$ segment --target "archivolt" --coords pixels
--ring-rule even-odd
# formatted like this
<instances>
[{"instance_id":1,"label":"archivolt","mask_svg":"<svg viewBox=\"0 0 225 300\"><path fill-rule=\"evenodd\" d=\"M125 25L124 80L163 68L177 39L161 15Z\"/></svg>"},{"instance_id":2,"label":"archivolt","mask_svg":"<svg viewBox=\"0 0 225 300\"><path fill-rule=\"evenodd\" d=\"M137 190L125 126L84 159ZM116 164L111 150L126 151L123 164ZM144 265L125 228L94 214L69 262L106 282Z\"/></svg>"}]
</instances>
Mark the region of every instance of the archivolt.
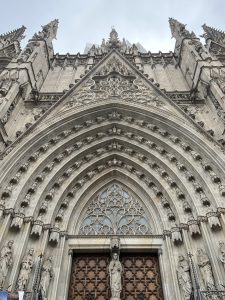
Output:
<instances>
[{"instance_id":1,"label":"archivolt","mask_svg":"<svg viewBox=\"0 0 225 300\"><path fill-rule=\"evenodd\" d=\"M28 206L25 213L36 219L45 199L49 199L50 210L46 212L44 219L46 223L53 223L59 213L61 206L67 210L62 217L64 230L69 229L72 233L72 214L79 201L85 204L88 198L81 196L88 186L94 188L99 180L115 169L117 175L119 168L121 173L134 180L139 190L145 190L148 186L148 192L151 197L151 206L160 211L159 216L166 229L168 220L186 222L188 217L195 217L206 213L204 205L216 204L221 207L220 195L225 196L225 189L216 173L221 173L224 169L223 161L218 165L218 149L202 135L186 125L180 126L175 121L139 109L135 110L131 107L118 105L115 109L113 104L112 107L99 107L92 111L87 111L79 116L74 113L64 119L56 119L54 123L33 135L29 141L25 139L21 144L4 159L1 169L6 171L6 163L11 160L9 169L2 179L2 184L5 188L2 194L2 204L9 208L17 209L20 204L25 205L32 201L32 208ZM65 204L66 198L70 203ZM88 193L92 193L90 187Z\"/></svg>"}]
</instances>

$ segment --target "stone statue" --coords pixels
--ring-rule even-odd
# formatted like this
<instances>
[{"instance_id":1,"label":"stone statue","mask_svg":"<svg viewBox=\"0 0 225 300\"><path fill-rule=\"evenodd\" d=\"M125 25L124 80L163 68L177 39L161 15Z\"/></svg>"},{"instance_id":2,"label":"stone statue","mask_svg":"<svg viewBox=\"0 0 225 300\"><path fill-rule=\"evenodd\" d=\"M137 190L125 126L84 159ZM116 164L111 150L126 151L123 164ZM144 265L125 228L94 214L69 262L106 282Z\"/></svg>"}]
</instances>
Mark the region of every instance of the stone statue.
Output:
<instances>
[{"instance_id":1,"label":"stone statue","mask_svg":"<svg viewBox=\"0 0 225 300\"><path fill-rule=\"evenodd\" d=\"M41 295L43 300L47 300L48 293L50 282L54 275L53 271L52 262L52 258L50 255L44 262L42 266L40 284L40 289Z\"/></svg>"},{"instance_id":2,"label":"stone statue","mask_svg":"<svg viewBox=\"0 0 225 300\"><path fill-rule=\"evenodd\" d=\"M197 251L197 261L200 271L203 281L207 290L214 290L215 288L214 280L212 270L210 261L207 254L206 253L203 249L198 248Z\"/></svg>"},{"instance_id":3,"label":"stone statue","mask_svg":"<svg viewBox=\"0 0 225 300\"><path fill-rule=\"evenodd\" d=\"M109 266L110 282L111 292L111 296L110 300L120 300L120 295L122 288L121 279L121 275L123 271L123 270L122 266L119 260L119 257L117 253L113 253L113 256L111 261L110 262Z\"/></svg>"},{"instance_id":4,"label":"stone statue","mask_svg":"<svg viewBox=\"0 0 225 300\"><path fill-rule=\"evenodd\" d=\"M21 267L17 283L17 287L19 291L23 291L26 290L29 281L29 277L34 263L33 255L34 251L34 249L30 249L28 252L28 254L24 256L23 261L22 259Z\"/></svg>"},{"instance_id":5,"label":"stone statue","mask_svg":"<svg viewBox=\"0 0 225 300\"><path fill-rule=\"evenodd\" d=\"M0 252L0 288L3 288L4 283L6 278L9 267L12 265L13 261L13 249L12 247L14 242L13 241L9 241L5 247L4 245Z\"/></svg>"},{"instance_id":6,"label":"stone statue","mask_svg":"<svg viewBox=\"0 0 225 300\"><path fill-rule=\"evenodd\" d=\"M222 241L220 241L219 244L219 259L222 263L225 269L225 243Z\"/></svg>"},{"instance_id":7,"label":"stone statue","mask_svg":"<svg viewBox=\"0 0 225 300\"><path fill-rule=\"evenodd\" d=\"M187 259L182 255L179 255L177 270L178 281L183 292L184 298L186 300L190 300L190 298L192 290L192 285L191 280L189 263Z\"/></svg>"}]
</instances>

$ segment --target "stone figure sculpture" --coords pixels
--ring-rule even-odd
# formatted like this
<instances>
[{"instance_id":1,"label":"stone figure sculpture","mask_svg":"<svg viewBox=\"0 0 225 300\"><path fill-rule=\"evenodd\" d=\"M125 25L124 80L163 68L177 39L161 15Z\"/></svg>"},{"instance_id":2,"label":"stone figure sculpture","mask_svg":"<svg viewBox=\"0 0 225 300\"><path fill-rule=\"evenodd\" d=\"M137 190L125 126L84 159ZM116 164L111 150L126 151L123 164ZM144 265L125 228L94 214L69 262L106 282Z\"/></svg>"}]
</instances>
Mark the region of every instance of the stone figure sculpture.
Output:
<instances>
[{"instance_id":1,"label":"stone figure sculpture","mask_svg":"<svg viewBox=\"0 0 225 300\"><path fill-rule=\"evenodd\" d=\"M192 290L192 285L191 280L189 263L187 259L182 255L180 255L178 260L177 271L178 281L183 292L184 298L186 300L190 300L190 298Z\"/></svg>"},{"instance_id":2,"label":"stone figure sculpture","mask_svg":"<svg viewBox=\"0 0 225 300\"><path fill-rule=\"evenodd\" d=\"M29 276L31 272L34 262L33 256L34 250L35 249L30 249L28 252L28 254L24 256L23 261L22 259L21 267L17 283L17 286L19 291L23 291L26 290L28 284L29 278Z\"/></svg>"},{"instance_id":3,"label":"stone figure sculpture","mask_svg":"<svg viewBox=\"0 0 225 300\"><path fill-rule=\"evenodd\" d=\"M41 274L40 287L40 292L43 300L47 300L48 293L50 282L54 275L53 271L52 262L52 258L50 255L44 262L42 266Z\"/></svg>"},{"instance_id":4,"label":"stone figure sculpture","mask_svg":"<svg viewBox=\"0 0 225 300\"><path fill-rule=\"evenodd\" d=\"M12 247L14 242L13 241L9 241L5 247L4 245L0 252L0 288L3 288L4 283L6 278L9 267L12 265L13 261L13 249Z\"/></svg>"},{"instance_id":5,"label":"stone figure sculpture","mask_svg":"<svg viewBox=\"0 0 225 300\"><path fill-rule=\"evenodd\" d=\"M123 270L122 266L119 260L119 257L117 253L113 253L113 256L111 262L110 260L109 268L110 280L111 296L110 300L120 300L120 295L122 288L121 279L121 275L123 271Z\"/></svg>"},{"instance_id":6,"label":"stone figure sculpture","mask_svg":"<svg viewBox=\"0 0 225 300\"><path fill-rule=\"evenodd\" d=\"M203 281L207 290L214 290L215 288L214 280L212 270L210 261L207 254L206 253L203 249L198 248L197 251L197 261L200 271Z\"/></svg>"},{"instance_id":7,"label":"stone figure sculpture","mask_svg":"<svg viewBox=\"0 0 225 300\"><path fill-rule=\"evenodd\" d=\"M225 269L225 243L222 241L220 241L219 244L219 259L223 265Z\"/></svg>"}]
</instances>

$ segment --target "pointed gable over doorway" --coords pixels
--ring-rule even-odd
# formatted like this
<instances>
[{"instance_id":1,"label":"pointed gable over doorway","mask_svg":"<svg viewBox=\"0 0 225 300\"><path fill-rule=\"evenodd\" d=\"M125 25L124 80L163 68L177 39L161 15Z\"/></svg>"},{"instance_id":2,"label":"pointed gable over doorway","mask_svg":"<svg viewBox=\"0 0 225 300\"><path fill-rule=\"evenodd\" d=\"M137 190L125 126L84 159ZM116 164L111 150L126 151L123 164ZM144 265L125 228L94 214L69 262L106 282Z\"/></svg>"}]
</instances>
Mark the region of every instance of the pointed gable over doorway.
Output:
<instances>
[{"instance_id":1,"label":"pointed gable over doorway","mask_svg":"<svg viewBox=\"0 0 225 300\"><path fill-rule=\"evenodd\" d=\"M49 118L55 114L60 114L74 110L81 110L98 105L111 104L124 104L138 106L146 109L155 110L159 113L164 113L167 118L169 115L182 119L182 122L191 124L179 107L171 101L168 97L140 72L132 65L116 49L112 49L102 61L101 61L75 86L69 91L51 108L51 112L48 116Z\"/></svg>"}]
</instances>

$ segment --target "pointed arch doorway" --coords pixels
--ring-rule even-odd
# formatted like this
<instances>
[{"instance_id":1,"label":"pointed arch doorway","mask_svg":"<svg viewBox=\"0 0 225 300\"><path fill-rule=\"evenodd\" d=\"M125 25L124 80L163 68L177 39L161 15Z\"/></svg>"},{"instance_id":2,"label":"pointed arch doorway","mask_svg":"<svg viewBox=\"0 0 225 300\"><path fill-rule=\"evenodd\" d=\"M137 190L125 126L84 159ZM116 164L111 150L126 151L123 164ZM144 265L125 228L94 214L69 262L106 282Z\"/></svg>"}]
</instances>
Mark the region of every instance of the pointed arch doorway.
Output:
<instances>
[{"instance_id":1,"label":"pointed arch doorway","mask_svg":"<svg viewBox=\"0 0 225 300\"><path fill-rule=\"evenodd\" d=\"M88 204L79 224L78 235L74 236L74 241L70 241L73 252L71 267L71 271L68 300L102 300L111 298L110 279L108 268L111 259L112 245L113 238L117 237L120 242L120 261L123 267L123 271L121 277L122 283L121 300L159 300L163 299L163 292L158 251L162 245L162 236L157 235L153 235L154 227L150 215L139 198L119 182L113 182L101 190Z\"/></svg>"}]
</instances>

